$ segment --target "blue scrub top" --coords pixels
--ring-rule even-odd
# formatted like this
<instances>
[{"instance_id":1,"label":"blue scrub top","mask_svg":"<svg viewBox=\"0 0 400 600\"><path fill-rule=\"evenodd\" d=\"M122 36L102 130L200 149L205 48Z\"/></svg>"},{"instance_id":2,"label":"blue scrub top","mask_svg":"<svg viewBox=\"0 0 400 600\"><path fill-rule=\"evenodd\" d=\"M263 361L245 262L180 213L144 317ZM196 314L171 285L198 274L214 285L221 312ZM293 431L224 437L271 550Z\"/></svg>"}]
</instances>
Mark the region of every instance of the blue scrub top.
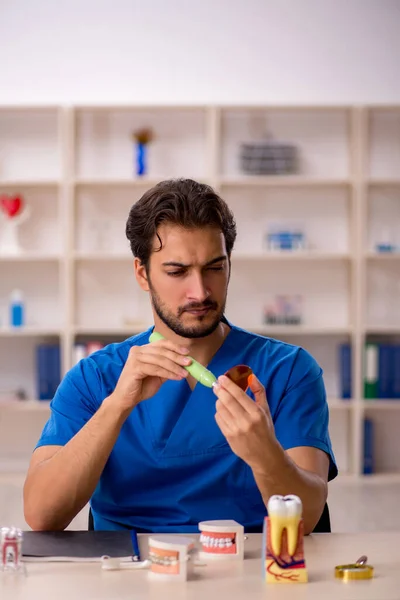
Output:
<instances>
[{"instance_id":1,"label":"blue scrub top","mask_svg":"<svg viewBox=\"0 0 400 600\"><path fill-rule=\"evenodd\" d=\"M191 390L187 381L166 381L155 396L139 404L126 419L91 500L95 529L102 530L133 528L141 532L198 532L197 523L204 520L233 519L244 525L247 531L258 530L267 512L250 468L233 453L215 421L216 397L211 389L198 384ZM338 475L328 431L329 414L321 369L311 355L302 348L251 333L229 324L231 328L224 342L207 367L218 377L236 364L248 364L265 387L277 438L284 449L300 446L317 447L330 456L329 480ZM113 392L131 347L147 344L153 327L120 343L111 344L82 360L66 374L51 404L51 414L37 445L65 445L95 413L104 399Z\"/></svg>"}]
</instances>

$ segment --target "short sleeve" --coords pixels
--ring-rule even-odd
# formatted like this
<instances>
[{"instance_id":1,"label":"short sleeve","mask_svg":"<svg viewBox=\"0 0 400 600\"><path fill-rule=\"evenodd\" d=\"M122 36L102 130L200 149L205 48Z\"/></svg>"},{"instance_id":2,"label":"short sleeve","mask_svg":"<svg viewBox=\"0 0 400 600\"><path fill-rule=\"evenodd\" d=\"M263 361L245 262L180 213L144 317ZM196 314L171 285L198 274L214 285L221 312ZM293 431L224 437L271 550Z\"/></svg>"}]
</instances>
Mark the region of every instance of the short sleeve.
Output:
<instances>
[{"instance_id":1,"label":"short sleeve","mask_svg":"<svg viewBox=\"0 0 400 600\"><path fill-rule=\"evenodd\" d=\"M325 386L323 380L323 372L313 357L303 349L299 348L288 381L285 392L278 405L274 420L276 436L282 446L285 450L301 446L308 446L319 448L329 456L330 462L328 480L335 478L338 472L329 434L329 411L326 396Z\"/></svg>"},{"instance_id":2,"label":"short sleeve","mask_svg":"<svg viewBox=\"0 0 400 600\"><path fill-rule=\"evenodd\" d=\"M92 359L87 358L82 360L66 374L50 404L51 413L38 442L36 448L47 445L65 445L85 424L96 412L101 403L102 388L100 375L96 364Z\"/></svg>"}]
</instances>

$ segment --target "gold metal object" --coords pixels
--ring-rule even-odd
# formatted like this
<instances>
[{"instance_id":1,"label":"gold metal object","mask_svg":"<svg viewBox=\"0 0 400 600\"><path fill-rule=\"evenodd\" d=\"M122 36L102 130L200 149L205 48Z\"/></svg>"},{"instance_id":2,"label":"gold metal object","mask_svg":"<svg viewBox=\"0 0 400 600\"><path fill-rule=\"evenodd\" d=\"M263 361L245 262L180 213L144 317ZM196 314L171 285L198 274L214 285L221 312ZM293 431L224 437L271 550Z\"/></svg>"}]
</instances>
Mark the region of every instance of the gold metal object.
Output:
<instances>
[{"instance_id":1,"label":"gold metal object","mask_svg":"<svg viewBox=\"0 0 400 600\"><path fill-rule=\"evenodd\" d=\"M355 563L344 565L339 565L335 567L335 577L345 582L356 580L363 580L372 579L374 574L374 568L370 565L366 564L368 560L367 556L363 555Z\"/></svg>"}]
</instances>

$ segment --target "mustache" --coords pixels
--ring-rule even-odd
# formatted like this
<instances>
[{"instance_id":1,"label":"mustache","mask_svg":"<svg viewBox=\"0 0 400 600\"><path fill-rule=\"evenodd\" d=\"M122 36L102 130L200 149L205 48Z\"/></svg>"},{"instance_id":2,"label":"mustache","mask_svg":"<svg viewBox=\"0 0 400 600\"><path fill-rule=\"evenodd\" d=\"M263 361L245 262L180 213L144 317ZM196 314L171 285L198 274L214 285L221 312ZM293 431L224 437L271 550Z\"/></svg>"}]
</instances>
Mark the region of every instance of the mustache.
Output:
<instances>
[{"instance_id":1,"label":"mustache","mask_svg":"<svg viewBox=\"0 0 400 600\"><path fill-rule=\"evenodd\" d=\"M210 300L209 300L200 304L198 303L191 303L179 309L179 315L186 311L194 310L213 309L217 309L218 306L217 303Z\"/></svg>"}]
</instances>

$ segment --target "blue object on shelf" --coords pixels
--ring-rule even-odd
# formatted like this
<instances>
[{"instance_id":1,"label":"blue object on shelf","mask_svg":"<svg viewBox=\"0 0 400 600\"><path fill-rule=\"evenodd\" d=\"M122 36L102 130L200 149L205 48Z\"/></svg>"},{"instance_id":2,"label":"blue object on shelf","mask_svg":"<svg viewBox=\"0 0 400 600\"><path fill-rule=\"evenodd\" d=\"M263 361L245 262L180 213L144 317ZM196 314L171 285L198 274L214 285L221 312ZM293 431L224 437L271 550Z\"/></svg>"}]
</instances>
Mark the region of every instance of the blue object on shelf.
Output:
<instances>
[{"instance_id":1,"label":"blue object on shelf","mask_svg":"<svg viewBox=\"0 0 400 600\"><path fill-rule=\"evenodd\" d=\"M350 399L352 396L352 369L351 352L351 348L350 344L341 344L339 348L339 361L340 385L341 395L342 399Z\"/></svg>"},{"instance_id":2,"label":"blue object on shelf","mask_svg":"<svg viewBox=\"0 0 400 600\"><path fill-rule=\"evenodd\" d=\"M397 344L393 346L393 364L392 362L393 369L392 390L394 399L400 399L400 345Z\"/></svg>"},{"instance_id":3,"label":"blue object on shelf","mask_svg":"<svg viewBox=\"0 0 400 600\"><path fill-rule=\"evenodd\" d=\"M379 344L378 347L378 394L378 399L388 399L393 398L393 386L394 350L393 346L390 344Z\"/></svg>"},{"instance_id":4,"label":"blue object on shelf","mask_svg":"<svg viewBox=\"0 0 400 600\"><path fill-rule=\"evenodd\" d=\"M14 290L11 295L10 302L10 323L12 327L23 327L25 319L24 314L24 305L22 293L20 290Z\"/></svg>"},{"instance_id":5,"label":"blue object on shelf","mask_svg":"<svg viewBox=\"0 0 400 600\"><path fill-rule=\"evenodd\" d=\"M54 396L61 380L60 355L60 346L57 344L38 344L36 348L36 367L37 395L39 400L51 400Z\"/></svg>"},{"instance_id":6,"label":"blue object on shelf","mask_svg":"<svg viewBox=\"0 0 400 600\"><path fill-rule=\"evenodd\" d=\"M147 144L138 142L136 144L136 174L141 177L147 173Z\"/></svg>"},{"instance_id":7,"label":"blue object on shelf","mask_svg":"<svg viewBox=\"0 0 400 600\"><path fill-rule=\"evenodd\" d=\"M374 471L374 424L372 420L365 418L364 421L364 429L363 468L363 474L372 474Z\"/></svg>"},{"instance_id":8,"label":"blue object on shelf","mask_svg":"<svg viewBox=\"0 0 400 600\"><path fill-rule=\"evenodd\" d=\"M387 253L396 252L396 246L392 244L387 244L381 243L376 245L376 251L379 253Z\"/></svg>"},{"instance_id":9,"label":"blue object on shelf","mask_svg":"<svg viewBox=\"0 0 400 600\"><path fill-rule=\"evenodd\" d=\"M305 237L303 232L297 231L292 231L282 230L282 231L267 233L267 239L268 247L277 250L296 250L304 247Z\"/></svg>"}]
</instances>

